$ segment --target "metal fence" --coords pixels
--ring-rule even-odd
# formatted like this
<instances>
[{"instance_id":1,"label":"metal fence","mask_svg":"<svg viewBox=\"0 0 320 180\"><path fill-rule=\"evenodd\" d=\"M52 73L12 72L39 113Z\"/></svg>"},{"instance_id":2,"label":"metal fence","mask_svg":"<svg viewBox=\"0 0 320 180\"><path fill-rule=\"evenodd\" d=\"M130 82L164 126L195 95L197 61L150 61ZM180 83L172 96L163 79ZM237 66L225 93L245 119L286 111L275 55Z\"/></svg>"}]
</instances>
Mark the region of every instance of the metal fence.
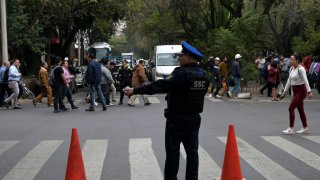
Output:
<instances>
[{"instance_id":1,"label":"metal fence","mask_svg":"<svg viewBox=\"0 0 320 180\"><path fill-rule=\"evenodd\" d=\"M261 82L258 82L255 80L248 81L244 80L242 81L241 82L241 92L247 92L254 93L258 93L261 88L265 85L265 82L259 83Z\"/></svg>"}]
</instances>

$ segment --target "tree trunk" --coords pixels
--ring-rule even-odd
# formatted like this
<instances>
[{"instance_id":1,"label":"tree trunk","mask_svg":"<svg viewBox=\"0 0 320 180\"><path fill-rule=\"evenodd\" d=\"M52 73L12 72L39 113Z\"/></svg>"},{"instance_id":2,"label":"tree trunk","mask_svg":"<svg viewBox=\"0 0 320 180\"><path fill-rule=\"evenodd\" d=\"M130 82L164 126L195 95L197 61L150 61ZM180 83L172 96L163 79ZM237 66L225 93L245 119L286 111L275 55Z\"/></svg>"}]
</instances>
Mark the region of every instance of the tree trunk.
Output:
<instances>
[{"instance_id":1,"label":"tree trunk","mask_svg":"<svg viewBox=\"0 0 320 180\"><path fill-rule=\"evenodd\" d=\"M210 13L211 17L211 25L212 29L214 29L218 26L217 25L215 14L215 11L214 0L210 0L210 11L211 15Z\"/></svg>"},{"instance_id":2,"label":"tree trunk","mask_svg":"<svg viewBox=\"0 0 320 180\"><path fill-rule=\"evenodd\" d=\"M60 53L64 56L62 57L66 57L68 56L68 52L70 48L71 44L73 41L75 37L75 36L79 29L74 27L71 31L66 38L62 48L62 52Z\"/></svg>"}]
</instances>

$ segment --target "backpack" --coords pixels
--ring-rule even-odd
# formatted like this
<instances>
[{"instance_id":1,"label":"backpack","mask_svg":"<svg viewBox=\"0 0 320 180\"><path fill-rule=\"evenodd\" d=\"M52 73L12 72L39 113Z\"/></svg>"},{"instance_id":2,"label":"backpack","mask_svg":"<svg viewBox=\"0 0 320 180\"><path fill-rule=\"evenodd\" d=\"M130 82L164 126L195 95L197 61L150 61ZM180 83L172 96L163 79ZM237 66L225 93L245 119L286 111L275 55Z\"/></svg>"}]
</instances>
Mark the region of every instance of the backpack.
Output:
<instances>
[{"instance_id":1,"label":"backpack","mask_svg":"<svg viewBox=\"0 0 320 180\"><path fill-rule=\"evenodd\" d=\"M315 64L313 68L313 72L317 74L315 75L319 75L320 73L320 63L319 62Z\"/></svg>"},{"instance_id":2,"label":"backpack","mask_svg":"<svg viewBox=\"0 0 320 180\"><path fill-rule=\"evenodd\" d=\"M268 66L271 64L269 62L265 62L264 66L263 67L261 75L263 78L267 78L268 76Z\"/></svg>"},{"instance_id":3,"label":"backpack","mask_svg":"<svg viewBox=\"0 0 320 180\"><path fill-rule=\"evenodd\" d=\"M4 73L3 83L4 82L8 82L9 74L9 68L7 68Z\"/></svg>"},{"instance_id":4,"label":"backpack","mask_svg":"<svg viewBox=\"0 0 320 180\"><path fill-rule=\"evenodd\" d=\"M60 66L57 66L53 68L50 73L48 81L49 85L52 86L54 85L54 70L58 67Z\"/></svg>"}]
</instances>

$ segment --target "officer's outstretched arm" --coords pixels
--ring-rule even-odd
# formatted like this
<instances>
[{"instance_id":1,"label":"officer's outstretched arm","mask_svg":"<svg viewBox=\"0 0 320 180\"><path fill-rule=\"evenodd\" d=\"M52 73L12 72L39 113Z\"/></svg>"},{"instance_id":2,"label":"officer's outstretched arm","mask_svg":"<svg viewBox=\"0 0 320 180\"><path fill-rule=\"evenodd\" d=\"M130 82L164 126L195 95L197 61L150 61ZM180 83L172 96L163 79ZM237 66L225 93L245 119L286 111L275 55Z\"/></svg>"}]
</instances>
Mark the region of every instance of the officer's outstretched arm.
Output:
<instances>
[{"instance_id":1,"label":"officer's outstretched arm","mask_svg":"<svg viewBox=\"0 0 320 180\"><path fill-rule=\"evenodd\" d=\"M180 68L176 68L173 72L168 79L163 80L159 80L147 85L142 86L137 88L134 88L133 93L134 94L148 94L150 95L158 93L166 93L170 90L178 88L180 88L188 81L186 72Z\"/></svg>"}]
</instances>

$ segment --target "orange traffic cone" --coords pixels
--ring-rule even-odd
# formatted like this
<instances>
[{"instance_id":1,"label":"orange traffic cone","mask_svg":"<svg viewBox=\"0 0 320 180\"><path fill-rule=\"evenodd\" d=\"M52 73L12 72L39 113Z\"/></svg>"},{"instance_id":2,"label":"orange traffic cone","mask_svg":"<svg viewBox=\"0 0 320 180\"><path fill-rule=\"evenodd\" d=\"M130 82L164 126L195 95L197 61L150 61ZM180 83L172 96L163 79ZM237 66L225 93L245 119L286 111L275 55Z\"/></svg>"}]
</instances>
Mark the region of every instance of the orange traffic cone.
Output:
<instances>
[{"instance_id":1,"label":"orange traffic cone","mask_svg":"<svg viewBox=\"0 0 320 180\"><path fill-rule=\"evenodd\" d=\"M238 151L234 126L232 123L230 126L229 124L229 130L226 145L225 155L224 160L221 178L217 178L215 179L228 180L243 180L241 168L240 164L240 160L239 156Z\"/></svg>"},{"instance_id":2,"label":"orange traffic cone","mask_svg":"<svg viewBox=\"0 0 320 180\"><path fill-rule=\"evenodd\" d=\"M86 176L85 171L83 160L81 152L81 149L79 141L78 132L77 128L73 128L72 131L71 141L70 146L68 160L67 168L66 173L65 180L86 180Z\"/></svg>"}]
</instances>

